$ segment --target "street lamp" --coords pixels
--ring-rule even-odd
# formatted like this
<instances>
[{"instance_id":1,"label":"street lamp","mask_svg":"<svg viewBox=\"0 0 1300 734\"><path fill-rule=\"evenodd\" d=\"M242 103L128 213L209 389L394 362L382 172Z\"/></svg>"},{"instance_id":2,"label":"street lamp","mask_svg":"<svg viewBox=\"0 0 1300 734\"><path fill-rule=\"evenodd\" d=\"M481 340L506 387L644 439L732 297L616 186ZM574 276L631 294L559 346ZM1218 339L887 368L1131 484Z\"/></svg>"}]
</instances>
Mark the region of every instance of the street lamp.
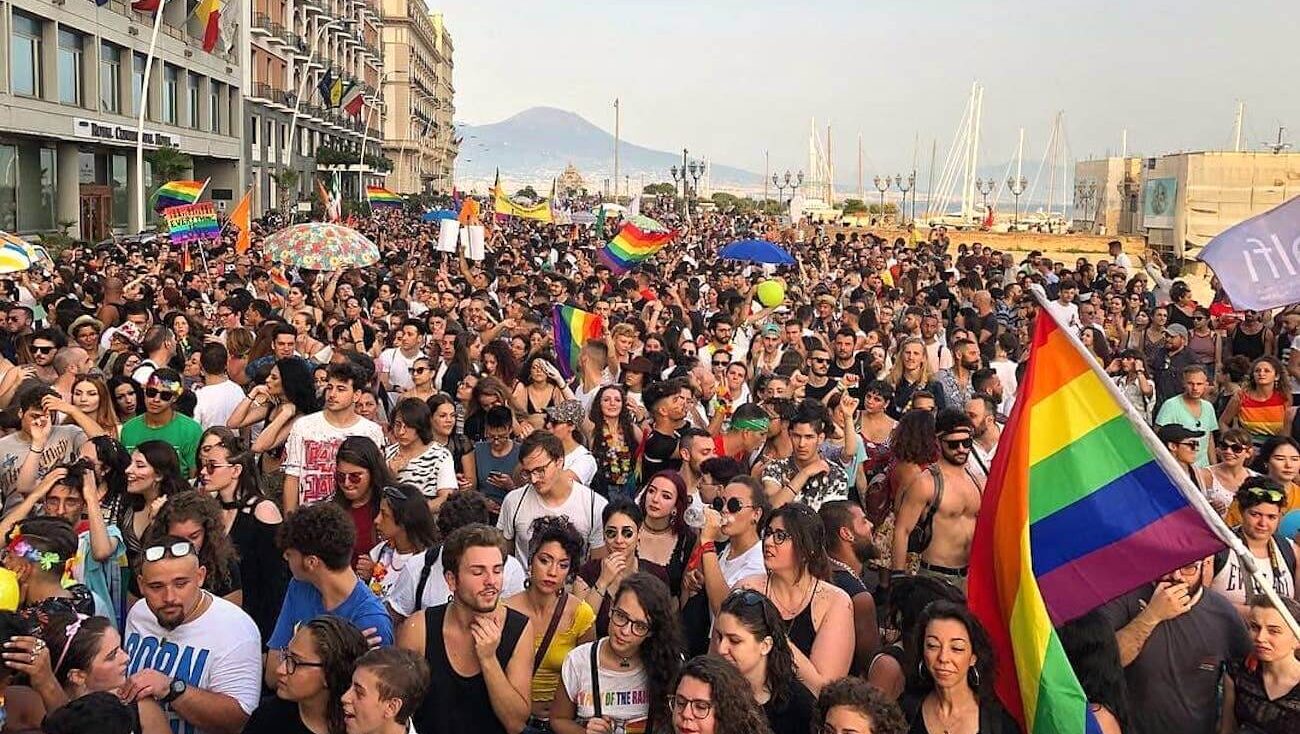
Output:
<instances>
[{"instance_id":1,"label":"street lamp","mask_svg":"<svg viewBox=\"0 0 1300 734\"><path fill-rule=\"evenodd\" d=\"M1095 212L1093 219L1089 219L1089 204L1096 197L1097 185L1095 180L1089 179L1088 180L1078 181L1075 184L1075 197L1076 203L1082 203L1083 215L1083 219L1089 222L1088 232L1095 232Z\"/></svg>"},{"instance_id":2,"label":"street lamp","mask_svg":"<svg viewBox=\"0 0 1300 734\"><path fill-rule=\"evenodd\" d=\"M994 190L996 183L992 178L985 179L977 178L975 182L975 186L978 193L982 196L985 212L986 218L989 211L988 200L988 196Z\"/></svg>"},{"instance_id":3,"label":"street lamp","mask_svg":"<svg viewBox=\"0 0 1300 734\"><path fill-rule=\"evenodd\" d=\"M880 195L880 204L879 208L880 222L884 222L885 210L885 192L891 187L892 179L888 176L875 176L873 182Z\"/></svg>"},{"instance_id":4,"label":"street lamp","mask_svg":"<svg viewBox=\"0 0 1300 734\"><path fill-rule=\"evenodd\" d=\"M288 157L288 165L291 169L294 163L295 139L300 108L303 98L306 93L306 86L309 76L308 71L309 63L304 61L295 101L287 143ZM308 50L308 59L313 58L316 52L316 48L326 30L333 27L350 25L351 21L340 17L318 26Z\"/></svg>"},{"instance_id":5,"label":"street lamp","mask_svg":"<svg viewBox=\"0 0 1300 734\"><path fill-rule=\"evenodd\" d=\"M1017 179L1015 176L1009 176L1006 183L1015 200L1015 207L1012 227L1018 231L1018 215L1019 211L1018 204L1019 196L1023 194L1027 188L1028 182L1026 178L1022 176Z\"/></svg>"},{"instance_id":6,"label":"street lamp","mask_svg":"<svg viewBox=\"0 0 1300 734\"><path fill-rule=\"evenodd\" d=\"M914 192L916 180L914 171L905 180L900 174L896 174L894 178L895 185L900 190L902 197L899 212L900 222L905 223L907 218L906 213L906 209L907 195L909 191L913 191L913 199L915 199L915 192ZM906 180L906 186L903 185Z\"/></svg>"},{"instance_id":7,"label":"street lamp","mask_svg":"<svg viewBox=\"0 0 1300 734\"><path fill-rule=\"evenodd\" d=\"M778 188L778 199L784 207L787 202L783 193L786 188L791 188L791 199L793 198L794 190L803 184L804 175L802 171L793 176L789 170L786 170L782 179L776 174L772 174L772 184Z\"/></svg>"}]
</instances>

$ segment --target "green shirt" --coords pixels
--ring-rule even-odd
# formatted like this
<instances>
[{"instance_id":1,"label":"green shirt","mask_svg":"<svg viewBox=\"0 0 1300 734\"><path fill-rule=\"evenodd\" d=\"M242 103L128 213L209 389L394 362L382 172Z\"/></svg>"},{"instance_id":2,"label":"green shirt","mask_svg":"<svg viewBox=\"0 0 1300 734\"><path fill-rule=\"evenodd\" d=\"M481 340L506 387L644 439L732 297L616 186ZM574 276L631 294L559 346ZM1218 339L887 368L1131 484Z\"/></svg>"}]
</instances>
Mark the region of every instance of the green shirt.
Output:
<instances>
[{"instance_id":1,"label":"green shirt","mask_svg":"<svg viewBox=\"0 0 1300 734\"><path fill-rule=\"evenodd\" d=\"M203 431L201 425L192 419L179 413L175 413L171 421L159 428L152 428L145 423L145 416L141 415L130 419L122 426L120 439L128 451L134 451L139 444L152 440L159 440L169 444L177 451L183 477L189 478L194 465L199 441Z\"/></svg>"}]
</instances>

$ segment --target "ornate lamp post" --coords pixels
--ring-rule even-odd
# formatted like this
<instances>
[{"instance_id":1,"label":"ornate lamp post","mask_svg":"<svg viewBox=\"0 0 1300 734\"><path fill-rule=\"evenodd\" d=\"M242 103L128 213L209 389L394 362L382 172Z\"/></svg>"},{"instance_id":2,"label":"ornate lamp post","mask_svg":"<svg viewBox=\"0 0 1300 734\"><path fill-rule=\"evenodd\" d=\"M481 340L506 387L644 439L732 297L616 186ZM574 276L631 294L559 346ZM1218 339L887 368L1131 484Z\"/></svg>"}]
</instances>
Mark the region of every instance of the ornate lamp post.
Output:
<instances>
[{"instance_id":1,"label":"ornate lamp post","mask_svg":"<svg viewBox=\"0 0 1300 734\"><path fill-rule=\"evenodd\" d=\"M995 187L995 182L992 178L986 179L977 178L975 182L976 190L981 194L985 209L985 215L986 217L989 209L988 204L988 197Z\"/></svg>"},{"instance_id":2,"label":"ornate lamp post","mask_svg":"<svg viewBox=\"0 0 1300 734\"><path fill-rule=\"evenodd\" d=\"M905 223L907 219L906 209L907 195L909 191L913 191L913 202L915 199L915 185L916 181L915 174L913 171L905 180L900 174L896 174L894 178L894 184L900 190L902 197L899 212L899 217L900 223Z\"/></svg>"},{"instance_id":3,"label":"ornate lamp post","mask_svg":"<svg viewBox=\"0 0 1300 734\"><path fill-rule=\"evenodd\" d=\"M888 176L881 177L876 175L873 180L874 185L877 189L880 195L880 202L879 211L880 221L884 222L885 210L884 204L885 192L892 186L892 179Z\"/></svg>"},{"instance_id":4,"label":"ornate lamp post","mask_svg":"<svg viewBox=\"0 0 1300 734\"><path fill-rule=\"evenodd\" d=\"M1026 191L1028 182L1026 178L1022 176L1017 179L1015 176L1009 176L1006 183L1015 200L1015 207L1013 219L1013 228L1018 229L1018 214L1019 210L1018 205L1019 196Z\"/></svg>"},{"instance_id":5,"label":"ornate lamp post","mask_svg":"<svg viewBox=\"0 0 1300 734\"><path fill-rule=\"evenodd\" d=\"M1096 197L1097 187L1096 181L1091 179L1075 182L1075 196L1076 206L1082 204L1083 215L1083 219L1089 222L1088 233L1095 231L1095 212L1091 220L1089 217L1089 206L1092 200Z\"/></svg>"},{"instance_id":6,"label":"ornate lamp post","mask_svg":"<svg viewBox=\"0 0 1300 734\"><path fill-rule=\"evenodd\" d=\"M790 188L790 200L792 200L795 189L802 185L804 177L802 170L793 176L789 170L785 170L783 178L774 173L772 176L772 184L778 188L778 199L784 207L789 201L784 195L785 189Z\"/></svg>"}]
</instances>

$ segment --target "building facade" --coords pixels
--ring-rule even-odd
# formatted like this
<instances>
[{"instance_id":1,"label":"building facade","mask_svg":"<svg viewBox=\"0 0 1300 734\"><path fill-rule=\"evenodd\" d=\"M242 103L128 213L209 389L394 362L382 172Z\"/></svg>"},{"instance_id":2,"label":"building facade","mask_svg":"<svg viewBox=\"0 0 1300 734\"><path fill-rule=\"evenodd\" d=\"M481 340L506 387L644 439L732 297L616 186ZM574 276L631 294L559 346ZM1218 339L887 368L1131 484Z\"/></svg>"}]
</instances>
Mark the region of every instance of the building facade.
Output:
<instances>
[{"instance_id":1,"label":"building facade","mask_svg":"<svg viewBox=\"0 0 1300 734\"><path fill-rule=\"evenodd\" d=\"M382 35L385 72L382 78L382 98L387 111L384 126L383 154L394 163L388 187L395 192L408 194L446 187L439 182L450 179L447 149L452 143L452 128L451 41L440 15L431 15L423 0L380 0L382 4Z\"/></svg>"},{"instance_id":2,"label":"building facade","mask_svg":"<svg viewBox=\"0 0 1300 734\"><path fill-rule=\"evenodd\" d=\"M1140 158L1107 157L1102 159L1084 160L1076 163L1074 174L1075 188L1074 192L1073 227L1074 231L1105 236L1132 231L1132 215L1136 210L1138 188L1135 183L1140 172Z\"/></svg>"},{"instance_id":3,"label":"building facade","mask_svg":"<svg viewBox=\"0 0 1300 734\"><path fill-rule=\"evenodd\" d=\"M5 29L0 64L5 69L0 84L0 230L24 234L63 230L75 237L97 241L115 233L137 232L154 217L146 201L144 222L137 213L137 192L146 197L158 184L147 161L141 178L135 166L136 117L142 101L147 98L143 140L146 153L161 147L173 147L193 160L185 178L211 179L205 196L223 205L237 195L242 183L241 54L227 51L235 46L233 38L224 35L211 53L203 51L197 21L190 19L186 3L164 0L159 36L146 90L145 69L154 14L138 12L119 0L98 5L92 0L22 0L0 3Z\"/></svg>"},{"instance_id":4,"label":"building facade","mask_svg":"<svg viewBox=\"0 0 1300 734\"><path fill-rule=\"evenodd\" d=\"M253 0L243 5L248 43L244 44L247 130L245 142L255 214L286 205L294 199L305 201L315 195L317 178L327 179L326 185L350 199L358 199L367 184L383 184L383 171L362 165L360 152L364 146L366 159L382 156L383 110L370 102L376 98L383 71L378 0ZM350 107L345 103L358 95L361 101ZM322 85L324 79L337 84Z\"/></svg>"}]
</instances>

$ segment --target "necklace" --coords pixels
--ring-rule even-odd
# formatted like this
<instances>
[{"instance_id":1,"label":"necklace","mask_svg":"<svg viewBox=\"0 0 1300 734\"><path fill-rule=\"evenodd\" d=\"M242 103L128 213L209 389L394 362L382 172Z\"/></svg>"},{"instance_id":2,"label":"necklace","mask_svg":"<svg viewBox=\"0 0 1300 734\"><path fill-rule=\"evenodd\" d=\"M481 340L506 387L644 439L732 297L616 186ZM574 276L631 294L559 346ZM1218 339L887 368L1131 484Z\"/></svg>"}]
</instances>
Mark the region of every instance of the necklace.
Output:
<instances>
[{"instance_id":1,"label":"necklace","mask_svg":"<svg viewBox=\"0 0 1300 734\"><path fill-rule=\"evenodd\" d=\"M827 557L831 564L831 565L838 569L857 577L858 573L850 566L832 557Z\"/></svg>"},{"instance_id":2,"label":"necklace","mask_svg":"<svg viewBox=\"0 0 1300 734\"><path fill-rule=\"evenodd\" d=\"M648 533L654 535L660 535L668 533L671 531L671 523L666 524L662 529L653 527L648 519L643 521L643 530Z\"/></svg>"}]
</instances>

